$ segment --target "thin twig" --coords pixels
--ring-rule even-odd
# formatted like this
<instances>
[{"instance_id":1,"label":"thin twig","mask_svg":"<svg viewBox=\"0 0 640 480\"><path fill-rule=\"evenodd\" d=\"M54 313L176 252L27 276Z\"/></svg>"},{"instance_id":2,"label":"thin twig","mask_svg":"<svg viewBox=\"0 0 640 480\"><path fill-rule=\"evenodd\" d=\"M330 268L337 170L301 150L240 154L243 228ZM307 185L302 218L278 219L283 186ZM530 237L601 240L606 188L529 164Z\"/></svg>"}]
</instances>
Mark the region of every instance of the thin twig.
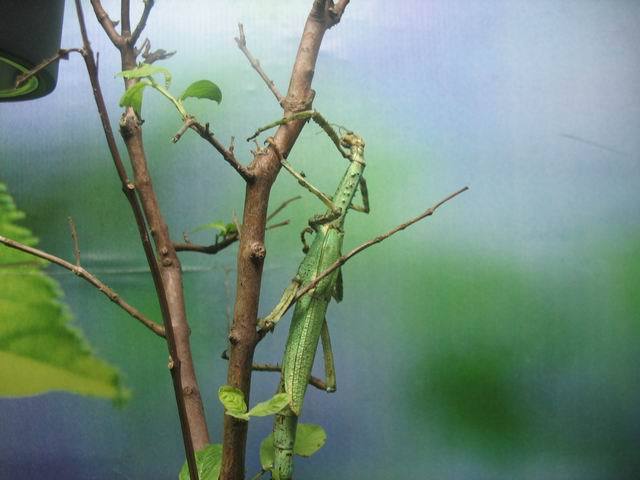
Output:
<instances>
[{"instance_id":1,"label":"thin twig","mask_svg":"<svg viewBox=\"0 0 640 480\"><path fill-rule=\"evenodd\" d=\"M246 39L243 24L239 22L238 26L239 30L239 37L235 37L235 41L240 49L249 61L252 66L267 85L276 98L279 104L283 107L284 98L275 85L274 81L270 79L266 73L262 68L259 61L251 54L246 45Z\"/></svg>"},{"instance_id":2,"label":"thin twig","mask_svg":"<svg viewBox=\"0 0 640 480\"><path fill-rule=\"evenodd\" d=\"M388 238L398 232L434 214L437 209L445 203L469 189L469 187L464 187L445 198L419 215L401 224L385 233L365 242L339 258L329 267L315 277L310 283L299 289L283 313L287 311L308 292L316 287L319 282L346 263L351 258L366 249ZM261 341L272 328L260 328L258 331L258 337Z\"/></svg>"},{"instance_id":3,"label":"thin twig","mask_svg":"<svg viewBox=\"0 0 640 480\"><path fill-rule=\"evenodd\" d=\"M165 336L169 352L174 367L170 371L179 417L189 472L191 480L198 480L197 466L195 456L194 440L190 423L191 418L195 427L201 427L202 434L196 438L203 443L208 443L208 435L201 402L199 395L191 395L188 408L183 385L182 370L182 361L175 336L168 296L165 287L165 282L147 231L147 224L141 204L136 193L136 187L129 179L116 144L98 77L97 70L87 33L81 1L75 0L75 4L83 43L83 56L91 84L94 97L110 152L121 182L123 191L132 209L145 255L149 266L156 291L165 329ZM120 52L125 69L135 61L132 45L128 50L121 36L116 33L113 23L103 9L99 0L90 0L95 12L103 27ZM194 375L189 375L187 386L193 394L197 386ZM192 365L187 365L192 374ZM188 334L186 344L188 350Z\"/></svg>"},{"instance_id":4,"label":"thin twig","mask_svg":"<svg viewBox=\"0 0 640 480\"><path fill-rule=\"evenodd\" d=\"M331 19L331 23L328 28L330 28L340 22L343 13L350 1L351 0L339 0L335 5L329 8L329 12Z\"/></svg>"},{"instance_id":5,"label":"thin twig","mask_svg":"<svg viewBox=\"0 0 640 480\"><path fill-rule=\"evenodd\" d=\"M239 162L236 158L232 148L226 148L214 135L210 130L209 124L203 125L196 121L193 117L189 127L195 131L204 139L209 143L221 154L225 161L231 165L240 175L246 182L251 182L255 179L253 173Z\"/></svg>"},{"instance_id":6,"label":"thin twig","mask_svg":"<svg viewBox=\"0 0 640 480\"><path fill-rule=\"evenodd\" d=\"M79 245L78 236L75 224L72 217L68 216L68 221L73 244L73 249L74 255L76 262L76 266L79 267L81 266L80 261L80 252Z\"/></svg>"},{"instance_id":7,"label":"thin twig","mask_svg":"<svg viewBox=\"0 0 640 480\"><path fill-rule=\"evenodd\" d=\"M176 251L189 252L194 252L208 254L215 254L239 240L239 237L237 232L224 236L224 239L213 244L209 245L200 245L191 243L186 236L185 243L174 243L174 247ZM281 204L267 217L267 221L274 217L292 202L301 198L299 195L286 200ZM266 226L266 230L272 229L288 225L291 221L286 220Z\"/></svg>"},{"instance_id":8,"label":"thin twig","mask_svg":"<svg viewBox=\"0 0 640 480\"><path fill-rule=\"evenodd\" d=\"M195 120L191 117L187 117L180 129L174 136L171 140L173 144L174 143L177 143L184 134L193 124Z\"/></svg>"},{"instance_id":9,"label":"thin twig","mask_svg":"<svg viewBox=\"0 0 640 480\"><path fill-rule=\"evenodd\" d=\"M117 31L115 27L117 26L119 22L113 21L109 16L103 7L100 0L90 0L94 11L99 22L114 45L119 49L124 43L124 39Z\"/></svg>"},{"instance_id":10,"label":"thin twig","mask_svg":"<svg viewBox=\"0 0 640 480\"><path fill-rule=\"evenodd\" d=\"M6 246L43 259L60 266L70 271L79 277L91 284L131 316L160 337L165 337L165 330L163 326L156 323L146 317L138 310L125 301L113 290L95 276L81 266L73 264L53 255L43 251L20 243L0 235L0 242Z\"/></svg>"},{"instance_id":11,"label":"thin twig","mask_svg":"<svg viewBox=\"0 0 640 480\"><path fill-rule=\"evenodd\" d=\"M210 245L200 245L189 242L179 243L174 243L175 250L179 252L194 252L208 254L215 254L239 240L237 232L228 235L222 240ZM289 219L281 222L267 226L267 230L288 225L290 223Z\"/></svg>"},{"instance_id":12,"label":"thin twig","mask_svg":"<svg viewBox=\"0 0 640 480\"><path fill-rule=\"evenodd\" d=\"M279 364L263 363L255 363L251 365L253 371L271 372L281 372L282 368ZM327 385L323 380L311 375L308 381L309 385L326 392L327 390ZM222 359L227 360L229 359L227 350L224 350L221 356Z\"/></svg>"},{"instance_id":13,"label":"thin twig","mask_svg":"<svg viewBox=\"0 0 640 480\"><path fill-rule=\"evenodd\" d=\"M311 290L316 287L319 282L335 270L343 265L354 256L366 249L388 238L398 232L432 215L440 206L469 189L469 187L464 187L445 198L419 215L401 224L387 232L372 239L360 245L341 257L309 283L298 291L295 296L289 307L294 304L303 296Z\"/></svg>"},{"instance_id":14,"label":"thin twig","mask_svg":"<svg viewBox=\"0 0 640 480\"><path fill-rule=\"evenodd\" d=\"M140 35L146 26L146 23L149 16L150 12L154 5L154 0L144 0L144 5L145 3L144 9L138 24L131 35L129 42L131 45L135 45L136 41L137 41Z\"/></svg>"},{"instance_id":15,"label":"thin twig","mask_svg":"<svg viewBox=\"0 0 640 480\"><path fill-rule=\"evenodd\" d=\"M302 198L300 195L293 197L286 200L280 205L271 213L266 218L267 222L271 220L272 219L285 208L291 203ZM273 228L273 226L269 227L266 228Z\"/></svg>"},{"instance_id":16,"label":"thin twig","mask_svg":"<svg viewBox=\"0 0 640 480\"><path fill-rule=\"evenodd\" d=\"M145 63L152 64L156 61L160 60L164 60L173 56L177 52L175 51L168 52L163 49L158 49L150 52L151 45L149 39L145 38L140 48L134 48L134 53L136 57L140 54L143 58Z\"/></svg>"},{"instance_id":17,"label":"thin twig","mask_svg":"<svg viewBox=\"0 0 640 480\"><path fill-rule=\"evenodd\" d=\"M14 88L17 88L24 84L26 81L53 63L62 59L67 60L69 53L74 52L78 53L82 53L82 49L78 48L71 48L69 49L59 49L57 53L51 57L42 61L42 62L32 69L27 72L20 75L16 77Z\"/></svg>"}]
</instances>

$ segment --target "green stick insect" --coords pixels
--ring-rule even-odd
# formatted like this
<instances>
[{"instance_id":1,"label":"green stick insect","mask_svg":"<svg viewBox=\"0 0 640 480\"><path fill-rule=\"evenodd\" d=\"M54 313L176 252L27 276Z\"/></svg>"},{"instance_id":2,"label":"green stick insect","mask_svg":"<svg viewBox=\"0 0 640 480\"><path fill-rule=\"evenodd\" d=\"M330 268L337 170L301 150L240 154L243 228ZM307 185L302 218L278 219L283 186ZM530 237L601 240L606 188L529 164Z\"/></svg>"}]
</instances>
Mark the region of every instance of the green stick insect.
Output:
<instances>
[{"instance_id":1,"label":"green stick insect","mask_svg":"<svg viewBox=\"0 0 640 480\"><path fill-rule=\"evenodd\" d=\"M295 177L299 183L319 198L328 207L324 213L313 216L309 221L309 226L302 231L301 237L306 255L299 266L296 276L273 311L259 322L259 328L263 331L272 330L294 300L297 292L313 281L340 258L344 235L344 223L348 211L352 209L369 213L368 193L365 180L362 175L365 166L364 153L364 140L353 132L347 132L340 137L317 111L303 111L257 130L253 138L263 131L293 120L312 119L327 133L342 155L350 162L332 198L312 185L286 161L278 151L271 139L266 140L275 148L283 167ZM336 269L300 298L295 307L284 354L279 392L287 395L288 405L276 415L273 438L275 454L272 472L274 480L290 480L293 473L293 457L297 423L303 403L320 337L323 348L327 391L331 392L336 390L335 370L325 313L332 297L339 302L342 298L342 277L340 269ZM362 193L363 205L358 207L353 202L358 187ZM315 237L310 246L305 242L306 233L314 233Z\"/></svg>"}]
</instances>

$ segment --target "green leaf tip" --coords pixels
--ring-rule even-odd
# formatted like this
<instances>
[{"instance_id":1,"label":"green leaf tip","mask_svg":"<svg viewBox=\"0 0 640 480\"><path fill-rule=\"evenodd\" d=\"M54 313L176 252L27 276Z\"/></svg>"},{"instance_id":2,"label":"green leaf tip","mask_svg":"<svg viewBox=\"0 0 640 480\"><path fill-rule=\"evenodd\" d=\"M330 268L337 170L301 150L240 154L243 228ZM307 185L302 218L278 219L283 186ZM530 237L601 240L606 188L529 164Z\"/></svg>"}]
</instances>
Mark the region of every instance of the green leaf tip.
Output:
<instances>
[{"instance_id":1,"label":"green leaf tip","mask_svg":"<svg viewBox=\"0 0 640 480\"><path fill-rule=\"evenodd\" d=\"M286 393L275 394L271 399L257 404L247 413L250 416L267 416L275 414L279 412L288 405L288 397Z\"/></svg>"},{"instance_id":2,"label":"green leaf tip","mask_svg":"<svg viewBox=\"0 0 640 480\"><path fill-rule=\"evenodd\" d=\"M217 221L201 225L192 230L192 233L200 232L205 230L214 229L218 230L219 234L226 237L227 236L237 232L237 226L233 223L227 223L220 221Z\"/></svg>"},{"instance_id":3,"label":"green leaf tip","mask_svg":"<svg viewBox=\"0 0 640 480\"><path fill-rule=\"evenodd\" d=\"M25 253L0 245L0 281L3 285L0 294L0 397L20 397L37 395L53 391L65 391L78 394L112 399L115 405L121 405L130 394L121 384L117 370L94 355L79 330L71 325L72 318L68 309L61 301L62 294L59 285L41 270L46 263ZM4 185L0 183L0 234L27 245L34 245L38 242L29 230L14 223L25 216L15 206Z\"/></svg>"},{"instance_id":4,"label":"green leaf tip","mask_svg":"<svg viewBox=\"0 0 640 480\"><path fill-rule=\"evenodd\" d=\"M219 388L218 397L225 409L226 414L240 419L248 421L249 417L247 414L247 406L242 391L234 387L228 385L224 385Z\"/></svg>"},{"instance_id":5,"label":"green leaf tip","mask_svg":"<svg viewBox=\"0 0 640 480\"><path fill-rule=\"evenodd\" d=\"M218 480L221 467L222 453L222 444L210 444L203 449L195 453L198 476L199 480ZM187 463L185 461L179 473L179 480L190 480L189 472Z\"/></svg>"},{"instance_id":6,"label":"green leaf tip","mask_svg":"<svg viewBox=\"0 0 640 480\"><path fill-rule=\"evenodd\" d=\"M137 115L140 117L141 116L141 112L143 96L143 91L145 87L149 85L147 82L141 81L131 86L131 87L126 90L119 101L119 105L122 107L132 107Z\"/></svg>"},{"instance_id":7,"label":"green leaf tip","mask_svg":"<svg viewBox=\"0 0 640 480\"><path fill-rule=\"evenodd\" d=\"M251 416L265 416L272 415L277 413L287 406L288 402L288 397L286 393L275 394L273 397L266 401L256 404L251 410L247 411L247 406L242 391L234 387L228 385L224 385L219 388L218 395L220 401L225 408L225 413L236 418L248 421Z\"/></svg>"},{"instance_id":8,"label":"green leaf tip","mask_svg":"<svg viewBox=\"0 0 640 480\"><path fill-rule=\"evenodd\" d=\"M206 79L194 82L186 88L179 98L181 100L192 97L193 98L200 98L212 100L220 104L222 100L222 93L220 88L214 83Z\"/></svg>"},{"instance_id":9,"label":"green leaf tip","mask_svg":"<svg viewBox=\"0 0 640 480\"><path fill-rule=\"evenodd\" d=\"M163 74L165 81L165 87L168 88L171 82L172 76L170 71L164 67L160 67L149 64L142 64L137 67L133 69L129 70L121 71L115 75L129 79L132 78L136 78L151 77L156 74Z\"/></svg>"}]
</instances>

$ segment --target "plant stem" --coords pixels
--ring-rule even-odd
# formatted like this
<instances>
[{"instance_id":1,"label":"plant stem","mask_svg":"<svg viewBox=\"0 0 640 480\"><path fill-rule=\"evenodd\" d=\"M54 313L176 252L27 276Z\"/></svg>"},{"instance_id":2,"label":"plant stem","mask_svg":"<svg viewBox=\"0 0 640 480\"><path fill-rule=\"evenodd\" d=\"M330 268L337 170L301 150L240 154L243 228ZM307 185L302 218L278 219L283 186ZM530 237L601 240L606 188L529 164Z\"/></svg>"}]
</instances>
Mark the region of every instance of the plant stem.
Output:
<instances>
[{"instance_id":1,"label":"plant stem","mask_svg":"<svg viewBox=\"0 0 640 480\"><path fill-rule=\"evenodd\" d=\"M246 399L250 398L251 375L254 351L259 338L256 331L259 296L265 255L264 238L270 190L280 169L280 161L274 147L270 147L264 152L257 152L249 168L254 177L252 182L247 182L239 249L237 260L237 284L233 323L229 335L230 345L227 384L240 389ZM287 95L282 103L285 117L310 108L314 96L311 86L319 49L325 32L339 21L339 16L330 9L340 8L340 16L346 3L341 1L337 6L331 1L315 0L306 22L294 64ZM222 469L220 480L243 480L247 432L247 423L225 414L224 421ZM285 158L293 146L304 125L304 120L296 120L279 127L274 136L274 143Z\"/></svg>"}]
</instances>

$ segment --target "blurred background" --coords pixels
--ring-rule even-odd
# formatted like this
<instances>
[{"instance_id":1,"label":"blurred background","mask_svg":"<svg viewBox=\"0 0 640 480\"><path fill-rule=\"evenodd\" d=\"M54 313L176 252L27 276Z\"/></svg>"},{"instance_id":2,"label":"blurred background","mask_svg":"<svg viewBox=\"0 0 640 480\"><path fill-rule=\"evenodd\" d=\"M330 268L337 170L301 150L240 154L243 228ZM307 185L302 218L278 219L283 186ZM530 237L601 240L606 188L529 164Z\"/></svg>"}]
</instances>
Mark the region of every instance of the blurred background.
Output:
<instances>
[{"instance_id":1,"label":"blurred background","mask_svg":"<svg viewBox=\"0 0 640 480\"><path fill-rule=\"evenodd\" d=\"M640 379L638 375L640 319L640 90L640 3L632 0L385 1L352 2L339 25L327 32L315 73L316 107L331 121L355 130L365 138L372 214L349 216L345 240L347 250L415 215L463 185L472 188L429 219L355 258L344 269L345 301L330 306L328 315L337 365L338 391L331 396L310 388L301 421L322 424L329 434L326 446L311 458L297 460L297 479L631 479L640 477ZM49 266L48 272L59 281L76 322L99 354L120 369L133 397L123 409L107 401L58 392L25 399L0 399L0 479L175 479L184 457L166 359L166 346L72 274ZM130 212L110 160L82 61L74 56L60 64L57 90L43 99L0 105L0 174L45 250L72 259L66 216L76 219L84 264L145 313L159 319L152 285ZM172 70L175 94L195 80L209 78L222 87L224 102L192 101L188 107L224 141L243 138L282 114L276 102L234 43L238 21L245 25L248 47L284 92L310 1L192 1L156 3L145 32L154 47L179 52L162 65ZM189 133L176 145L169 143L181 124L171 105L149 89L143 102L146 148L161 204L175 239L199 225L241 214L244 189L240 177L198 136ZM211 257L182 253L194 355L213 442L221 440L222 410L215 393L226 378L226 363L220 359L235 295L235 247ZM304 197L281 214L292 224L269 232L260 312L270 312L302 259L298 233L323 205L283 173L272 190L272 206L298 193ZM346 167L318 126L307 125L289 160L331 194ZM88 10L91 44L100 54L100 77L113 122L117 122L122 85L118 55ZM254 419L250 425L247 476L259 471L258 445L271 429L271 419ZM281 327L258 347L256 361L279 362L288 327ZM251 404L270 397L277 386L277 374L254 374ZM74 8L67 2L61 47L81 45ZM248 162L252 145L236 142L239 158ZM193 242L213 242L212 232L192 233ZM105 1L112 18L118 19L119 2ZM136 19L143 2L134 2Z\"/></svg>"}]
</instances>

